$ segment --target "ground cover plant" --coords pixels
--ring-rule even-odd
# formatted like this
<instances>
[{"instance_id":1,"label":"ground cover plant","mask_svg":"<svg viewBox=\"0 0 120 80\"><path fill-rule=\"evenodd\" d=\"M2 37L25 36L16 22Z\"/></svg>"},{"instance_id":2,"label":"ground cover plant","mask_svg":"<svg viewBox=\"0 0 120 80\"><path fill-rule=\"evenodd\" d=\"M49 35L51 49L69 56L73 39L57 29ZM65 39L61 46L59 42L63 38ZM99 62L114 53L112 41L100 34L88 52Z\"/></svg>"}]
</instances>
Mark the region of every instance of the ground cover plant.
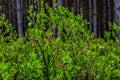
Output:
<instances>
[{"instance_id":1,"label":"ground cover plant","mask_svg":"<svg viewBox=\"0 0 120 80\"><path fill-rule=\"evenodd\" d=\"M6 28L6 30L3 34L1 30L0 41L0 79L5 80L119 80L120 78L120 39L115 36L116 32L120 31L120 28L115 24L114 23L110 25L111 27L111 31L106 31L105 33L105 37L104 39L100 38L94 38L94 34L90 32L87 28L88 23L80 15L76 16L63 7L53 8L55 9L49 8L46 4L47 15L44 8L42 8L40 12L33 11L33 7L31 6L30 5L30 10L27 12L29 13L28 20L29 21L27 30L25 34L25 38L19 35L19 39L17 34L13 33L12 25L7 21L4 14L0 16L0 25L1 29L4 25ZM56 28L57 30L57 34L53 33ZM54 36L58 36L55 39ZM111 35L112 37L114 39L111 39Z\"/></svg>"}]
</instances>

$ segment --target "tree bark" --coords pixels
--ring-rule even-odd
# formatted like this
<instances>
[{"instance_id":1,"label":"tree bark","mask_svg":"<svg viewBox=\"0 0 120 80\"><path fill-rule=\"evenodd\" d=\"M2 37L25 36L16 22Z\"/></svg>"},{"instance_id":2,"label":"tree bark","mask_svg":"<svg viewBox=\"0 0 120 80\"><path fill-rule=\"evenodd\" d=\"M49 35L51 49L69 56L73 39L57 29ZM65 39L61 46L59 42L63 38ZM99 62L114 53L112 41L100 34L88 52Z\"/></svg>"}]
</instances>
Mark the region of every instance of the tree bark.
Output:
<instances>
[{"instance_id":1,"label":"tree bark","mask_svg":"<svg viewBox=\"0 0 120 80\"><path fill-rule=\"evenodd\" d=\"M77 0L77 14L80 14L80 10L81 6L80 8L81 4L80 5L81 1L80 3L81 0Z\"/></svg>"},{"instance_id":2,"label":"tree bark","mask_svg":"<svg viewBox=\"0 0 120 80\"><path fill-rule=\"evenodd\" d=\"M23 18L22 6L21 5L23 4L22 0L16 0L17 10L17 19L18 29L18 33L19 35L23 35L23 23L22 16Z\"/></svg>"},{"instance_id":3,"label":"tree bark","mask_svg":"<svg viewBox=\"0 0 120 80\"><path fill-rule=\"evenodd\" d=\"M95 0L93 0L93 9L94 7L93 13L93 17L94 21L93 19L94 23L93 26L94 30L94 34L96 35L93 36L97 37L97 1Z\"/></svg>"},{"instance_id":4,"label":"tree bark","mask_svg":"<svg viewBox=\"0 0 120 80\"><path fill-rule=\"evenodd\" d=\"M114 0L114 11L115 17L115 21L118 26L120 26L120 0ZM120 32L117 32L117 35L120 39Z\"/></svg>"},{"instance_id":5,"label":"tree bark","mask_svg":"<svg viewBox=\"0 0 120 80\"><path fill-rule=\"evenodd\" d=\"M57 0L58 5L62 6L63 4L63 0Z\"/></svg>"},{"instance_id":6,"label":"tree bark","mask_svg":"<svg viewBox=\"0 0 120 80\"><path fill-rule=\"evenodd\" d=\"M92 19L92 11L93 13L92 8L92 0L89 0L89 28L92 33L92 24L93 26Z\"/></svg>"},{"instance_id":7,"label":"tree bark","mask_svg":"<svg viewBox=\"0 0 120 80\"><path fill-rule=\"evenodd\" d=\"M101 29L102 33L102 37L104 33L105 29L106 31L107 22L108 24L107 20L106 16L107 17L106 13L107 15L106 5L107 7L106 0L103 0L103 7L102 14L103 12L102 17L103 15L102 20L102 22L103 28Z\"/></svg>"},{"instance_id":8,"label":"tree bark","mask_svg":"<svg viewBox=\"0 0 120 80\"><path fill-rule=\"evenodd\" d=\"M2 9L3 5L2 7L3 1L4 0L0 0L0 16L2 13Z\"/></svg>"}]
</instances>

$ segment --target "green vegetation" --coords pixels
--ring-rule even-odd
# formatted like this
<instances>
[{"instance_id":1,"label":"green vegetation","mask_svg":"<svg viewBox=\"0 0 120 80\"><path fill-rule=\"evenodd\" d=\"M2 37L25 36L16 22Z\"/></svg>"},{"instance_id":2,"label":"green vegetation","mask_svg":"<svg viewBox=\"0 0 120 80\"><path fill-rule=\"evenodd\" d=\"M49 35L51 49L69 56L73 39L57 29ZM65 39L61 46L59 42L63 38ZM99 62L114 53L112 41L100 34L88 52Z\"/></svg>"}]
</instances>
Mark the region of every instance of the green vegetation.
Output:
<instances>
[{"instance_id":1,"label":"green vegetation","mask_svg":"<svg viewBox=\"0 0 120 80\"><path fill-rule=\"evenodd\" d=\"M6 20L5 15L0 16L0 27L5 26L6 28L6 32L0 34L0 79L7 80L95 80L119 80L120 78L120 39L116 37L115 36L116 31L120 30L119 27L114 24L113 24L111 28L111 32L105 32L105 39L99 38L94 38L94 34L90 33L90 31L86 29L88 24L87 21L82 19L81 15L76 16L63 7L54 8L54 9L47 7L47 13L50 13L46 15L44 9L41 9L40 13L34 12L32 6L31 5L29 12L28 20L29 20L28 26L27 30L25 34L26 37L21 37L17 38L17 34L13 33L12 25ZM58 36L55 40L52 36L53 34L52 29L53 31L56 27L58 29L58 33L57 34ZM2 36L7 33L9 33L9 37L8 35ZM110 38L112 33L112 38L114 38L114 40ZM47 25L47 30L46 28Z\"/></svg>"}]
</instances>

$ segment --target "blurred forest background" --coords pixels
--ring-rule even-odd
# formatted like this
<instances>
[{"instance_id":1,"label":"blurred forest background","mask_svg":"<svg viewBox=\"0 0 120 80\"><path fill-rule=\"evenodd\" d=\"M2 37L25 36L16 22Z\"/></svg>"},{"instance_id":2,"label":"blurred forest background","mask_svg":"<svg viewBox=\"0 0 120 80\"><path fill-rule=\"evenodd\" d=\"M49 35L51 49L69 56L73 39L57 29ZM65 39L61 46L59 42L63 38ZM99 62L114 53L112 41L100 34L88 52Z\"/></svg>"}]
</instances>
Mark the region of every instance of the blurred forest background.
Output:
<instances>
[{"instance_id":1,"label":"blurred forest background","mask_svg":"<svg viewBox=\"0 0 120 80\"><path fill-rule=\"evenodd\" d=\"M63 6L67 8L68 8L68 10L72 12L76 15L80 14L85 19L90 22L89 23L88 30L89 28L91 32L94 32L96 38L97 37L104 37L104 32L105 30L109 31L111 30L109 26L109 22L116 22L119 26L120 24L120 0L57 0L57 4L58 5ZM43 0L44 1L44 5L42 5L42 0L4 0L0 0L0 16L3 13L5 13L10 23L14 26L14 30L15 30L20 34L24 35L26 30L28 21L27 19L29 6L32 5L33 5L34 9L33 11L35 11L39 13L41 11L41 7L45 7L45 4L48 3L50 7L54 8L55 3L54 3L56 0ZM2 29L3 33L5 30L5 26L3 26ZM120 36L119 32L117 35L118 36ZM47 14L47 11L46 12Z\"/></svg>"}]
</instances>

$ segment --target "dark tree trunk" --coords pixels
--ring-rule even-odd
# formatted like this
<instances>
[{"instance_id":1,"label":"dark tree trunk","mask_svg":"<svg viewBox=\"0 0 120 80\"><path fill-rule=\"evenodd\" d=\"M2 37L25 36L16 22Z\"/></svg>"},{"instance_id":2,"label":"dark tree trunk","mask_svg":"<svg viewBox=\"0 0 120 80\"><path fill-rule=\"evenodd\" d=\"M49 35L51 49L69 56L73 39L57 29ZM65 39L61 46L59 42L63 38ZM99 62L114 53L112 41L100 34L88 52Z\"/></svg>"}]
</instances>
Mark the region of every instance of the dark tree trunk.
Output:
<instances>
[{"instance_id":1,"label":"dark tree trunk","mask_svg":"<svg viewBox=\"0 0 120 80\"><path fill-rule=\"evenodd\" d=\"M3 13L2 9L3 5L3 0L0 0L0 15Z\"/></svg>"},{"instance_id":2,"label":"dark tree trunk","mask_svg":"<svg viewBox=\"0 0 120 80\"><path fill-rule=\"evenodd\" d=\"M102 12L102 23L101 27L103 26L102 30L101 28L102 33L102 38L104 35L103 36L105 29L106 31L106 27L108 22L107 21L107 17L106 19L107 15L106 12L107 14L106 5L107 5L106 0L103 0L103 2L102 7L103 5Z\"/></svg>"},{"instance_id":3,"label":"dark tree trunk","mask_svg":"<svg viewBox=\"0 0 120 80\"><path fill-rule=\"evenodd\" d=\"M95 0L93 0L93 9L94 7L93 14L93 21L94 21L93 25L95 37L97 37L97 1Z\"/></svg>"},{"instance_id":4,"label":"dark tree trunk","mask_svg":"<svg viewBox=\"0 0 120 80\"><path fill-rule=\"evenodd\" d=\"M92 31L93 19L92 21L93 17L92 14L93 16L92 4L92 0L89 0L89 28L92 33Z\"/></svg>"},{"instance_id":5,"label":"dark tree trunk","mask_svg":"<svg viewBox=\"0 0 120 80\"><path fill-rule=\"evenodd\" d=\"M83 14L83 18L88 20L89 18L89 5L88 0L83 0L85 1L82 0L82 8Z\"/></svg>"},{"instance_id":6,"label":"dark tree trunk","mask_svg":"<svg viewBox=\"0 0 120 80\"><path fill-rule=\"evenodd\" d=\"M80 14L81 3L80 5L81 1L82 0L77 0L77 14Z\"/></svg>"},{"instance_id":7,"label":"dark tree trunk","mask_svg":"<svg viewBox=\"0 0 120 80\"><path fill-rule=\"evenodd\" d=\"M22 0L16 0L17 10L17 18L18 30L18 34L23 35L23 10L22 9L23 5L21 4L23 4Z\"/></svg>"}]
</instances>

